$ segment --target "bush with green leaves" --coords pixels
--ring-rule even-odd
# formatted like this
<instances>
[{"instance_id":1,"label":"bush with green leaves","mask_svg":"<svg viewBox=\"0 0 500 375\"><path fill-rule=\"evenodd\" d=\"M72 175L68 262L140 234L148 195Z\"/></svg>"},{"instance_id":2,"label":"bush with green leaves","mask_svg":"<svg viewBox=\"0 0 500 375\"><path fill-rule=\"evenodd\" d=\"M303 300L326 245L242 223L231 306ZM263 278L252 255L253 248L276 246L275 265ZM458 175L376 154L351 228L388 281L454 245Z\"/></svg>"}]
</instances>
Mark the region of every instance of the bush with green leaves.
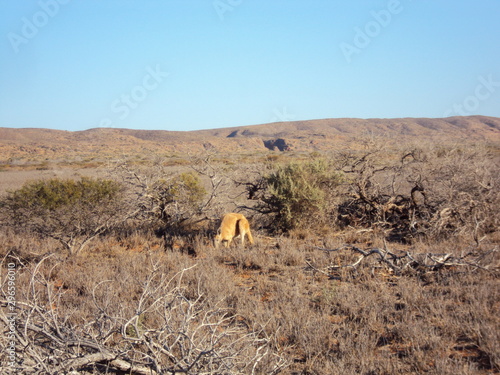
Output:
<instances>
[{"instance_id":1,"label":"bush with green leaves","mask_svg":"<svg viewBox=\"0 0 500 375\"><path fill-rule=\"evenodd\" d=\"M150 212L163 223L172 227L176 227L188 219L201 210L206 191L200 178L196 174L189 172L184 172L172 177L168 179L160 179L154 182L148 189L149 204L152 206Z\"/></svg>"},{"instance_id":2,"label":"bush with green leaves","mask_svg":"<svg viewBox=\"0 0 500 375\"><path fill-rule=\"evenodd\" d=\"M308 228L316 226L329 218L334 208L333 202L336 196L335 190L343 182L343 175L334 169L329 162L323 159L317 159L307 162L294 162L284 165L279 165L271 172L263 177L265 191L260 198L259 211L273 214L273 230L285 232L297 228Z\"/></svg>"},{"instance_id":3,"label":"bush with green leaves","mask_svg":"<svg viewBox=\"0 0 500 375\"><path fill-rule=\"evenodd\" d=\"M10 191L0 203L0 207L3 224L11 226L18 230L26 230L37 234L43 237L50 237L59 241L72 254L80 252L89 241L113 226L125 220L126 216L120 203L121 185L112 180L89 178L84 177L79 180L54 178L38 180L26 183L18 190Z\"/></svg>"}]
</instances>

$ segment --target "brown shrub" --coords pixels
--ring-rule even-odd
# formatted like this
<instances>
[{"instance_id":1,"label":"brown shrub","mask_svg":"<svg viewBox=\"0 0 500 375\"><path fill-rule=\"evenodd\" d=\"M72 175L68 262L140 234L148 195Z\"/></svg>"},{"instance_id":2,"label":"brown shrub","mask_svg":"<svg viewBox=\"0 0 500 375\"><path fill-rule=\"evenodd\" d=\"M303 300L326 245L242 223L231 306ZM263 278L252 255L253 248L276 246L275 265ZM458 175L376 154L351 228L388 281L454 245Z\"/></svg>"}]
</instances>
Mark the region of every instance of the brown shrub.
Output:
<instances>
[{"instance_id":1,"label":"brown shrub","mask_svg":"<svg viewBox=\"0 0 500 375\"><path fill-rule=\"evenodd\" d=\"M347 197L339 207L339 221L342 226L380 228L389 239L409 242L418 237L425 237L433 241L453 236L478 243L487 236L492 235L500 225L500 216L495 208L500 204L500 176L494 154L481 147L437 147L431 146L425 149L414 148L401 151L398 157L392 158L380 157L380 150L366 153L360 157L345 155L337 162L350 178L346 191Z\"/></svg>"}]
</instances>

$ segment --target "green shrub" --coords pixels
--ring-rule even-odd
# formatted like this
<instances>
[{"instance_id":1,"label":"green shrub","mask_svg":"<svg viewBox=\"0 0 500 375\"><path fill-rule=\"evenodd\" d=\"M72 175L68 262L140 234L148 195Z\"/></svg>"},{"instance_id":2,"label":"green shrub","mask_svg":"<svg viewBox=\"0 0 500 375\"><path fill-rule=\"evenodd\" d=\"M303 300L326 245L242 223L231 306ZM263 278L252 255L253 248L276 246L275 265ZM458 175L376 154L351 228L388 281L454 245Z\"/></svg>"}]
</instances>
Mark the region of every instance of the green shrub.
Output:
<instances>
[{"instance_id":1,"label":"green shrub","mask_svg":"<svg viewBox=\"0 0 500 375\"><path fill-rule=\"evenodd\" d=\"M90 240L124 219L123 206L119 205L121 185L111 180L88 178L83 177L79 180L67 179L57 179L39 180L27 183L17 190L9 192L5 198L0 202L1 213L4 223L18 229L25 229L45 237L50 237L58 240L68 249L71 254L79 252Z\"/></svg>"},{"instance_id":2,"label":"green shrub","mask_svg":"<svg viewBox=\"0 0 500 375\"><path fill-rule=\"evenodd\" d=\"M115 198L120 188L118 184L110 180L102 180L87 178L85 177L78 181L70 179L64 180L59 179L41 180L27 183L18 190L11 192L7 200L11 204L18 208L22 209L26 208L53 211L66 206L79 205L89 205L98 204L106 200L111 200Z\"/></svg>"},{"instance_id":3,"label":"green shrub","mask_svg":"<svg viewBox=\"0 0 500 375\"><path fill-rule=\"evenodd\" d=\"M315 226L326 219L333 208L331 203L335 195L335 189L343 180L343 175L334 170L325 159L317 159L309 162L294 162L279 166L264 178L266 192L262 195L260 209L274 214L275 229L279 231L287 231L297 228L305 228Z\"/></svg>"}]
</instances>

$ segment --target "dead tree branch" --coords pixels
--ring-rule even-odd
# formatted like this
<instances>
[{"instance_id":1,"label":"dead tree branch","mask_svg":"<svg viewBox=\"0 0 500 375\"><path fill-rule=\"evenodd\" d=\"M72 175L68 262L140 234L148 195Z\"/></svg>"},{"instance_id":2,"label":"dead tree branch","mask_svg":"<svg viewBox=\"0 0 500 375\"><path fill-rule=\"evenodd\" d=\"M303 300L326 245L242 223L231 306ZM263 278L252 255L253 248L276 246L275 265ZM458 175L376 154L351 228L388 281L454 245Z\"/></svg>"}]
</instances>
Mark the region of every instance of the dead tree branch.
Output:
<instances>
[{"instance_id":1,"label":"dead tree branch","mask_svg":"<svg viewBox=\"0 0 500 375\"><path fill-rule=\"evenodd\" d=\"M5 307L12 306L7 297L4 280L0 288L0 323L12 327L10 340L15 340L16 347L14 359L5 362L5 353L0 353L0 373L51 374L78 372L106 373L110 370L135 375L180 374L261 373L275 374L289 362L272 352L272 340L262 327L241 324L241 317L236 316L222 301L217 303L207 300L200 285L190 288L185 276L196 264L186 268L174 274L166 275L158 263L153 262L149 273L136 283L141 291L132 309L116 309L116 305L109 303L108 296L114 292L100 286L112 280L97 281L91 292L94 311L83 318L85 324L80 324L82 318L75 319L63 306L64 290L55 287L52 276L54 267L47 264L50 256L46 256L36 264L27 264L18 275L21 281L21 273L26 274L26 282L18 284L15 314L10 313ZM8 340L0 337L0 346L7 346ZM11 323L13 315L16 322Z\"/></svg>"},{"instance_id":2,"label":"dead tree branch","mask_svg":"<svg viewBox=\"0 0 500 375\"><path fill-rule=\"evenodd\" d=\"M305 262L312 268L332 278L336 277L330 272L345 268L351 268L355 269L366 259L373 255L378 263L387 267L396 275L401 275L405 272L415 272L419 273L438 270L451 267L469 267L474 270L479 269L490 272L493 272L488 265L485 266L479 263L485 258L484 254L478 255L474 258L472 252L461 256L455 256L450 253L436 254L432 253L414 254L406 250L392 251L387 249L373 248L365 250L353 245L344 245L338 248L330 249L315 246L315 248L322 251L333 253L337 253L349 251L359 254L358 259L352 263L340 265L329 265L325 270L321 270L314 266L309 262ZM486 253L499 251L495 247Z\"/></svg>"}]
</instances>

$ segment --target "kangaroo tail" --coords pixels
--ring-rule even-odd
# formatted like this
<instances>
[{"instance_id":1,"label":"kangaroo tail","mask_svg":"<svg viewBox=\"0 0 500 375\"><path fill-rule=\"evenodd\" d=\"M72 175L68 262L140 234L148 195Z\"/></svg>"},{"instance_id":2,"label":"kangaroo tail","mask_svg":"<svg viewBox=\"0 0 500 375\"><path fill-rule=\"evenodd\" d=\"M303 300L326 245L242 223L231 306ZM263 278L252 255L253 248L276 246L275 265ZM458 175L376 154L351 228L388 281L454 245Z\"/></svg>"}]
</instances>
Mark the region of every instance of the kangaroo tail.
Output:
<instances>
[{"instance_id":1,"label":"kangaroo tail","mask_svg":"<svg viewBox=\"0 0 500 375\"><path fill-rule=\"evenodd\" d=\"M254 244L254 240L250 230L248 230L247 234L248 240L251 243L249 244Z\"/></svg>"}]
</instances>

